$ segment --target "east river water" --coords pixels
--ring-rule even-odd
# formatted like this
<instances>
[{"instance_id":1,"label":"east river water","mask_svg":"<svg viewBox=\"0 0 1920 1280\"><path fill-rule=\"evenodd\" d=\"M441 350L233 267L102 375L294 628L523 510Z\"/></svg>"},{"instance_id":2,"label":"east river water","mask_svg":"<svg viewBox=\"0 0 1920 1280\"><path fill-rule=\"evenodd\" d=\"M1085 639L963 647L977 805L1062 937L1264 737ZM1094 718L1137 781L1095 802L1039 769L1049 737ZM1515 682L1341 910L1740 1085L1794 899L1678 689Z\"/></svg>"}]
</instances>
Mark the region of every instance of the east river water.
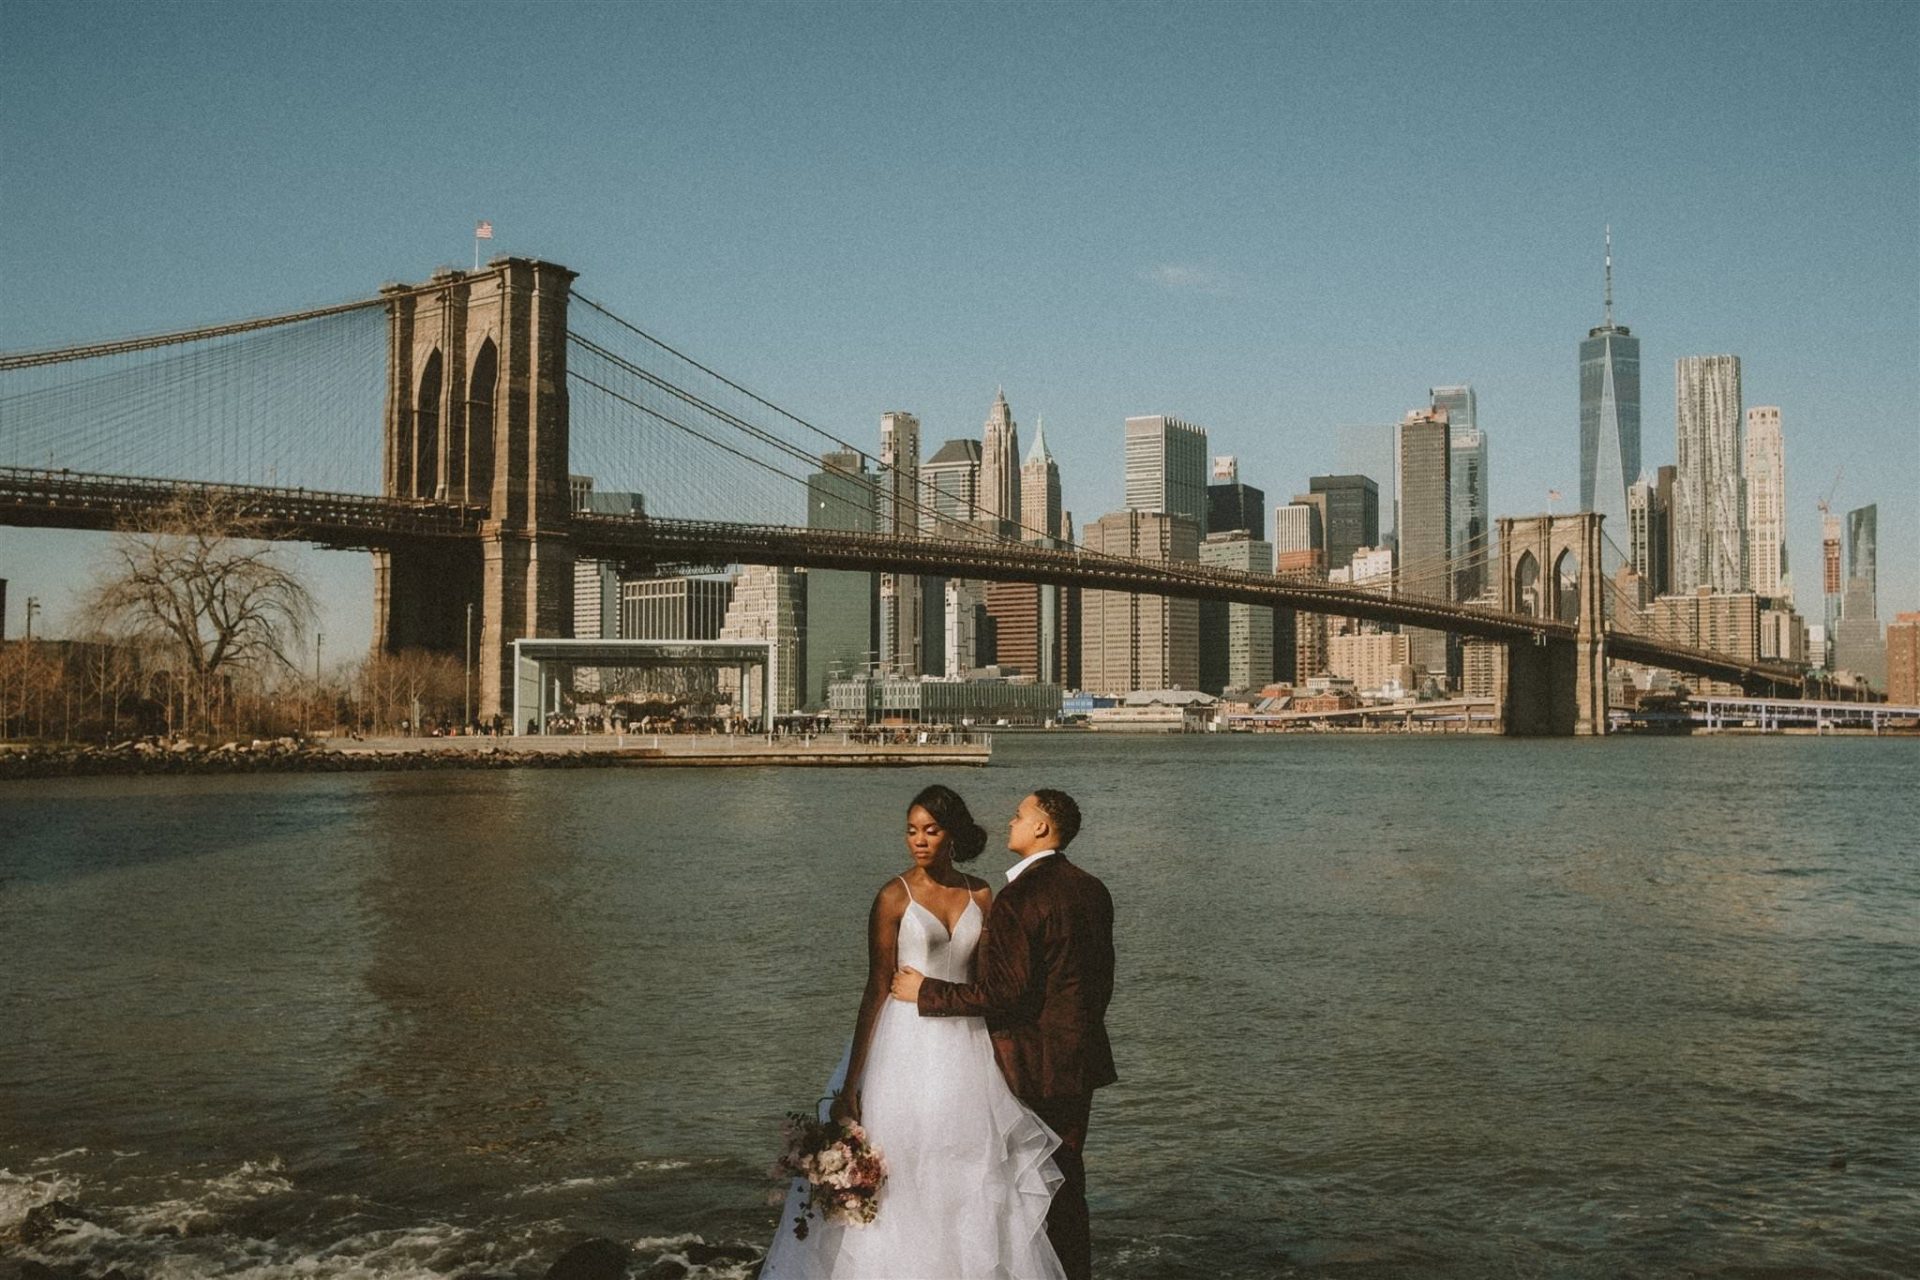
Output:
<instances>
[{"instance_id":1,"label":"east river water","mask_svg":"<svg viewBox=\"0 0 1920 1280\"><path fill-rule=\"evenodd\" d=\"M1088 816L1075 856L1109 883L1118 904L1118 988L1110 1019L1123 1082L1098 1096L1088 1154L1099 1274L1105 1277L1893 1277L1920 1273L1920 743L1863 739L1445 740L1366 737L1122 738L1005 735L985 771L614 770L61 781L0 791L0 1228L57 1194L98 1219L39 1256L157 1277L536 1277L571 1240L601 1234L635 1245L637 1274L700 1243L762 1248L776 1224L765 1197L779 1114L814 1099L852 1028L871 893L905 861L898 834L905 800L936 776L957 786L994 831L1031 786L1071 790ZM722 1258L691 1274L744 1276L753 1263Z\"/></svg>"}]
</instances>

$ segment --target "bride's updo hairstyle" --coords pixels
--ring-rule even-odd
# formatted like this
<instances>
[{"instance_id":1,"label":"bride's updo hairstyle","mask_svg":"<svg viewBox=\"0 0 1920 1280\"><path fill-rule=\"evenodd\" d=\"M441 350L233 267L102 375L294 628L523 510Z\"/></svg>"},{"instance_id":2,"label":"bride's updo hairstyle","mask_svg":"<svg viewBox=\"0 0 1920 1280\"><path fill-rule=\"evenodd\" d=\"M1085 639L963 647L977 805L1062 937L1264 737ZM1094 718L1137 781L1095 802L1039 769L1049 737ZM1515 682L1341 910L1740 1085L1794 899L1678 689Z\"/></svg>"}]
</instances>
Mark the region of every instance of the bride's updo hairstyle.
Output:
<instances>
[{"instance_id":1,"label":"bride's updo hairstyle","mask_svg":"<svg viewBox=\"0 0 1920 1280\"><path fill-rule=\"evenodd\" d=\"M953 790L943 785L935 784L927 787L915 796L909 806L909 813L914 806L926 810L948 835L951 846L951 859L956 863L969 861L982 854L988 834L973 818L964 800Z\"/></svg>"}]
</instances>

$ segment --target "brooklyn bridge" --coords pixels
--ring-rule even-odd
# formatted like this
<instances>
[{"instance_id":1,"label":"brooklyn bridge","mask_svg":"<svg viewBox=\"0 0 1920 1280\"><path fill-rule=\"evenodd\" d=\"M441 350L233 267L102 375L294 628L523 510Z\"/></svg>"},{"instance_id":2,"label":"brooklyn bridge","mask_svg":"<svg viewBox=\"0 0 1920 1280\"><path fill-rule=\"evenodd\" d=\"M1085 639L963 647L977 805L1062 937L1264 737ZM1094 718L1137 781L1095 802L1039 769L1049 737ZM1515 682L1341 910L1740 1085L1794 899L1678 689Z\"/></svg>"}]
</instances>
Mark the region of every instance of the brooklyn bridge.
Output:
<instances>
[{"instance_id":1,"label":"brooklyn bridge","mask_svg":"<svg viewBox=\"0 0 1920 1280\"><path fill-rule=\"evenodd\" d=\"M753 564L1022 582L1243 603L1448 632L1498 645L1498 702L1509 734L1563 735L1606 732L1608 662L1623 661L1680 672L1775 697L1821 693L1800 668L1713 653L1668 635L1602 571L1611 549L1597 514L1505 518L1484 556L1498 602L1469 604L1384 586L1333 583L1316 574L1267 574L1120 556L1026 538L1020 529L969 538L822 530L794 523L823 452L867 452L683 353L574 288L575 273L550 262L508 256L478 271L442 270L420 285L390 285L361 300L247 321L0 356L0 523L86 530L124 529L191 494L218 495L258 535L373 554L376 647L461 651L471 615L478 629L479 711L486 717L512 705L514 639L570 635L577 556L655 572ZM645 493L645 514L616 515L576 509L568 478L583 472Z\"/></svg>"}]
</instances>

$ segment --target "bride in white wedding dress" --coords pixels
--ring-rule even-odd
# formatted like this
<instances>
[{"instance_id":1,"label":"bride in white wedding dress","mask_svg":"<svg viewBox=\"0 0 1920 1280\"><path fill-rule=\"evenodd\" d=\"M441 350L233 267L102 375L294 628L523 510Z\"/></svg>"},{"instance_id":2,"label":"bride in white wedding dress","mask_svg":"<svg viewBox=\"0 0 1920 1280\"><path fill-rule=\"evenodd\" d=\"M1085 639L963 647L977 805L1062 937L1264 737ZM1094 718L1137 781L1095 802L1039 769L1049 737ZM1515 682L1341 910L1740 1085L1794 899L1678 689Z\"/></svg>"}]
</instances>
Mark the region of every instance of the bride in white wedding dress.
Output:
<instances>
[{"instance_id":1,"label":"bride in white wedding dress","mask_svg":"<svg viewBox=\"0 0 1920 1280\"><path fill-rule=\"evenodd\" d=\"M869 920L869 976L850 1048L829 1084L833 1117L858 1119L887 1160L888 1174L872 1225L845 1227L811 1220L804 1240L795 1236L794 1220L801 1212L802 1184L793 1186L760 1275L762 1280L1055 1280L1065 1274L1046 1233L1046 1216L1060 1176L1050 1157L1060 1141L1009 1089L998 1067L985 1022L974 1017L922 1017L913 1005L888 998L894 972L902 964L949 981L967 982L991 897L987 885L956 870L953 864L979 855L986 837L956 793L937 784L922 791L909 807L906 838L915 866L879 890Z\"/></svg>"}]
</instances>

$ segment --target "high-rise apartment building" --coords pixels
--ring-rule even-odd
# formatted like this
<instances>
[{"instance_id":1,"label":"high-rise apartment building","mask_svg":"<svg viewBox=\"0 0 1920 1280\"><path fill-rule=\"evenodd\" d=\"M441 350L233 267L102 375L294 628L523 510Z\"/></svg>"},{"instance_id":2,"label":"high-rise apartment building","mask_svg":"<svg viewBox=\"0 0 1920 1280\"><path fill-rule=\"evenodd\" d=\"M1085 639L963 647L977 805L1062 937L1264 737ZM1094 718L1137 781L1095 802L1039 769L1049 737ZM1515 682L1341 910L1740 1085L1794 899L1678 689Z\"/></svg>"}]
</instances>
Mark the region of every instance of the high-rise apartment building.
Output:
<instances>
[{"instance_id":1,"label":"high-rise apartment building","mask_svg":"<svg viewBox=\"0 0 1920 1280\"><path fill-rule=\"evenodd\" d=\"M1887 693L1890 703L1907 707L1920 706L1920 612L1900 612L1886 630Z\"/></svg>"},{"instance_id":2,"label":"high-rise apartment building","mask_svg":"<svg viewBox=\"0 0 1920 1280\"><path fill-rule=\"evenodd\" d=\"M1324 578L1327 572L1325 541L1327 496L1324 492L1296 496L1287 506L1276 509L1274 520L1275 572ZM1286 610L1275 610L1276 645L1281 645L1281 638L1290 635L1292 644L1277 656L1275 678L1302 681L1326 671L1329 625L1326 615Z\"/></svg>"},{"instance_id":3,"label":"high-rise apartment building","mask_svg":"<svg viewBox=\"0 0 1920 1280\"><path fill-rule=\"evenodd\" d=\"M980 498L983 473L983 446L977 441L961 438L947 441L919 467L921 502L918 526L924 535L946 537L962 536L974 529L983 516Z\"/></svg>"},{"instance_id":4,"label":"high-rise apartment building","mask_svg":"<svg viewBox=\"0 0 1920 1280\"><path fill-rule=\"evenodd\" d=\"M986 640L994 640L992 624L987 618L984 603L983 586L964 579L944 579L943 584L944 608L942 614L943 637L941 674L950 679L964 678L971 671L983 665L981 648L982 632L987 632Z\"/></svg>"},{"instance_id":5,"label":"high-rise apartment building","mask_svg":"<svg viewBox=\"0 0 1920 1280\"><path fill-rule=\"evenodd\" d=\"M1011 673L1021 679L1046 679L1040 672L1051 665L1043 648L1041 594L1055 589L1028 583L986 582L980 588L983 607L990 624L993 641L992 662L1006 674Z\"/></svg>"},{"instance_id":6,"label":"high-rise apartment building","mask_svg":"<svg viewBox=\"0 0 1920 1280\"><path fill-rule=\"evenodd\" d=\"M793 568L747 565L740 570L719 639L770 640L774 642L768 682L775 715L789 714L799 709L805 700L807 605L805 576ZM747 693L743 701L751 708L752 695Z\"/></svg>"},{"instance_id":7,"label":"high-rise apartment building","mask_svg":"<svg viewBox=\"0 0 1920 1280\"><path fill-rule=\"evenodd\" d=\"M1021 488L1021 456L1017 426L1002 388L997 390L995 399L985 423L980 451L980 518L992 536L1022 538L1015 530L1022 517Z\"/></svg>"},{"instance_id":8,"label":"high-rise apartment building","mask_svg":"<svg viewBox=\"0 0 1920 1280\"><path fill-rule=\"evenodd\" d=\"M876 531L901 536L912 536L919 528L920 423L913 414L895 411L882 414L880 471L877 481ZM924 613L921 581L916 575L880 574L878 635L879 663L888 674L919 675L923 670Z\"/></svg>"},{"instance_id":9,"label":"high-rise apartment building","mask_svg":"<svg viewBox=\"0 0 1920 1280\"><path fill-rule=\"evenodd\" d=\"M1081 593L1082 685L1091 693L1116 695L1144 689L1198 688L1198 602L1105 590L1085 590ZM1199 521L1182 514L1130 509L1102 517L1087 528L1083 539L1089 551L1138 559L1194 563L1199 560Z\"/></svg>"},{"instance_id":10,"label":"high-rise apartment building","mask_svg":"<svg viewBox=\"0 0 1920 1280\"><path fill-rule=\"evenodd\" d=\"M1068 688L1082 688L1081 662L1082 658L1081 632L1082 590L1076 586L1060 588L1056 607L1058 631L1057 651L1060 656L1060 674L1058 682ZM1061 540L1068 548L1077 545L1077 534L1072 512L1062 511Z\"/></svg>"},{"instance_id":11,"label":"high-rise apartment building","mask_svg":"<svg viewBox=\"0 0 1920 1280\"><path fill-rule=\"evenodd\" d=\"M1741 367L1737 355L1683 357L1676 362L1676 402L1677 476L1674 517L1675 565L1673 591L1688 592L1704 587L1723 594L1746 589L1746 510L1741 439Z\"/></svg>"},{"instance_id":12,"label":"high-rise apartment building","mask_svg":"<svg viewBox=\"0 0 1920 1280\"><path fill-rule=\"evenodd\" d=\"M870 673L876 658L877 576L870 572L813 569L806 572L807 621L805 678L802 707L815 708L827 706L830 683ZM809 476L807 525L810 529L870 533L876 525L874 481L860 453L848 450L827 453L821 457L821 470Z\"/></svg>"},{"instance_id":13,"label":"high-rise apartment building","mask_svg":"<svg viewBox=\"0 0 1920 1280\"><path fill-rule=\"evenodd\" d=\"M1629 563L1641 581L1645 598L1651 599L1671 591L1672 535L1672 502L1675 468L1663 465L1655 478L1640 477L1628 491Z\"/></svg>"},{"instance_id":14,"label":"high-rise apartment building","mask_svg":"<svg viewBox=\"0 0 1920 1280\"><path fill-rule=\"evenodd\" d=\"M1451 541L1454 558L1454 599L1468 601L1478 599L1487 589L1492 577L1488 568L1490 517L1487 437L1477 424L1477 401L1471 385L1430 389L1434 407L1447 410L1451 433L1450 489Z\"/></svg>"},{"instance_id":15,"label":"high-rise apartment building","mask_svg":"<svg viewBox=\"0 0 1920 1280\"><path fill-rule=\"evenodd\" d=\"M1058 539L1062 538L1063 514L1060 471L1045 441L1043 418L1036 417L1034 439L1020 470L1021 540L1034 540L1040 538Z\"/></svg>"},{"instance_id":16,"label":"high-rise apartment building","mask_svg":"<svg viewBox=\"0 0 1920 1280\"><path fill-rule=\"evenodd\" d=\"M1610 227L1606 237L1603 320L1580 345L1580 510L1603 514L1603 534L1623 546L1628 522L1626 490L1641 473L1640 343L1626 326L1614 324L1612 304Z\"/></svg>"},{"instance_id":17,"label":"high-rise apartment building","mask_svg":"<svg viewBox=\"0 0 1920 1280\"><path fill-rule=\"evenodd\" d=\"M1312 476L1309 482L1310 493L1324 499L1323 548L1327 567L1347 566L1358 547L1381 545L1379 487L1370 476L1359 474Z\"/></svg>"},{"instance_id":18,"label":"high-rise apartment building","mask_svg":"<svg viewBox=\"0 0 1920 1280\"><path fill-rule=\"evenodd\" d=\"M1259 690L1273 678L1274 608L1221 601L1199 602L1199 688L1217 695L1226 689ZM1273 545L1242 530L1209 533L1199 546L1199 558L1203 565L1259 574L1271 573L1274 557Z\"/></svg>"},{"instance_id":19,"label":"high-rise apartment building","mask_svg":"<svg viewBox=\"0 0 1920 1280\"><path fill-rule=\"evenodd\" d=\"M1800 615L1784 600L1768 600L1761 596L1759 652L1762 660L1774 660L1796 665L1806 665L1809 658L1809 642L1808 629Z\"/></svg>"},{"instance_id":20,"label":"high-rise apartment building","mask_svg":"<svg viewBox=\"0 0 1920 1280\"><path fill-rule=\"evenodd\" d=\"M1328 673L1352 680L1358 693L1375 695L1403 678L1403 668L1411 665L1410 635L1404 634L1359 633L1332 637L1329 642Z\"/></svg>"},{"instance_id":21,"label":"high-rise apartment building","mask_svg":"<svg viewBox=\"0 0 1920 1280\"><path fill-rule=\"evenodd\" d=\"M1786 524L1784 450L1780 411L1777 406L1755 406L1747 410L1744 461L1748 546L1747 561L1751 587L1763 600L1790 599L1792 591L1786 545Z\"/></svg>"},{"instance_id":22,"label":"high-rise apartment building","mask_svg":"<svg viewBox=\"0 0 1920 1280\"><path fill-rule=\"evenodd\" d=\"M1349 565L1347 582L1384 591L1393 589L1395 580L1395 559L1393 550L1387 547L1369 548L1364 547L1357 549Z\"/></svg>"},{"instance_id":23,"label":"high-rise apartment building","mask_svg":"<svg viewBox=\"0 0 1920 1280\"><path fill-rule=\"evenodd\" d=\"M1199 529L1206 521L1207 437L1204 429L1164 415L1129 417L1125 423L1125 506L1129 511L1156 511L1185 516Z\"/></svg>"},{"instance_id":24,"label":"high-rise apartment building","mask_svg":"<svg viewBox=\"0 0 1920 1280\"><path fill-rule=\"evenodd\" d=\"M1650 633L1673 643L1723 654L1744 661L1758 661L1761 653L1760 597L1747 591L1721 593L1699 588L1690 591L1673 593L1654 600L1649 608L1647 622ZM1708 681L1707 691L1739 694L1739 687Z\"/></svg>"},{"instance_id":25,"label":"high-rise apartment building","mask_svg":"<svg viewBox=\"0 0 1920 1280\"><path fill-rule=\"evenodd\" d=\"M1400 427L1397 487L1400 497L1399 557L1396 576L1399 593L1451 600L1454 584L1451 548L1451 428L1445 409L1409 411ZM1409 630L1413 662L1431 675L1446 678L1449 672L1447 633L1428 629Z\"/></svg>"}]
</instances>

